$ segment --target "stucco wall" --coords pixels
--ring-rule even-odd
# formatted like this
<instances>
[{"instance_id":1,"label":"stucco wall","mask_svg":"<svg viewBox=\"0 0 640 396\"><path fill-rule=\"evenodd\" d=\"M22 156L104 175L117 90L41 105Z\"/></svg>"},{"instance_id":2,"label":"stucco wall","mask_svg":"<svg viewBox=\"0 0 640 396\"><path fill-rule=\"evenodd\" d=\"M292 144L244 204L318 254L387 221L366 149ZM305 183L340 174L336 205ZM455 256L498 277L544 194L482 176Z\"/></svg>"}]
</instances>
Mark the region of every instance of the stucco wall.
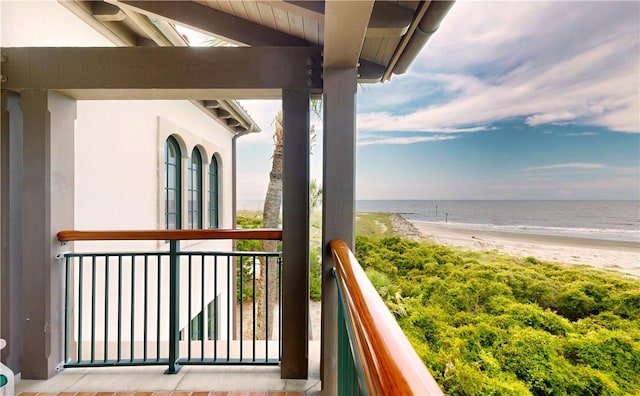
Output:
<instances>
[{"instance_id":1,"label":"stucco wall","mask_svg":"<svg viewBox=\"0 0 640 396\"><path fill-rule=\"evenodd\" d=\"M186 219L187 197L187 162L193 148L197 145L203 157L203 217L207 217L208 187L208 165L213 154L217 155L219 170L219 228L232 228L232 170L231 151L232 135L205 112L188 101L78 101L74 137L75 165L73 171L75 186L73 208L75 229L105 230L116 229L163 229L164 207L163 195L164 179L164 141L169 134L177 134L183 146L183 219ZM4 47L31 46L114 46L109 41L55 1L30 2L1 0L0 43ZM166 242L76 242L73 248L76 252L89 251L106 251L167 250ZM231 241L214 241L206 243L182 242L181 250L194 249L228 251L231 247ZM222 294L220 304L226 306L229 300L222 291L227 287L220 280L217 289ZM193 316L203 308L199 297L192 303ZM206 290L204 299L205 303L214 299L213 290ZM218 271L219 279L227 279L226 267ZM218 319L222 326L226 326L226 313L222 312ZM124 323L122 331L128 334L130 323ZM167 338L167 328L162 328L161 340ZM182 313L181 328L189 321ZM182 301L186 301L186 288L182 288ZM83 328L88 335L90 324L84 323ZM130 275L124 274L124 283L130 282ZM142 306L136 304L136 313L141 312ZM137 302L142 300L141 291L137 295ZM192 295L199 296L199 292L195 289ZM164 316L167 308L162 306Z\"/></svg>"},{"instance_id":2,"label":"stucco wall","mask_svg":"<svg viewBox=\"0 0 640 396\"><path fill-rule=\"evenodd\" d=\"M220 170L220 228L231 228L231 134L206 114L188 101L79 101L75 135L75 150L76 156L75 229L152 229L165 228L159 221L163 208L159 196L162 179L159 166L159 118L165 119L179 128L186 148L183 170L186 176L186 160L195 144L200 146L206 165L214 153L218 155ZM21 1L0 1L1 30L0 43L4 46L114 46L111 42L54 0L29 2Z\"/></svg>"}]
</instances>

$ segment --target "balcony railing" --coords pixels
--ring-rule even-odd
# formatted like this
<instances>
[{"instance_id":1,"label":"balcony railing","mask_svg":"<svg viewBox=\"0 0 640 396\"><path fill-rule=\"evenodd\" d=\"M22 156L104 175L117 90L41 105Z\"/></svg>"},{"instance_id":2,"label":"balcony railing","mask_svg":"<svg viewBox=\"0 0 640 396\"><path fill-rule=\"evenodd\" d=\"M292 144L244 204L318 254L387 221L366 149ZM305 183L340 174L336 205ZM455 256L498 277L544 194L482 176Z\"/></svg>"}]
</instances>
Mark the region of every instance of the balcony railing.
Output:
<instances>
[{"instance_id":1,"label":"balcony railing","mask_svg":"<svg viewBox=\"0 0 640 396\"><path fill-rule=\"evenodd\" d=\"M60 254L65 266L65 367L149 365L168 365L167 373L176 373L182 365L278 364L281 356L281 303L280 292L281 254L277 252L231 252L180 250L180 241L226 239L281 240L281 230L257 230L75 231L61 231L58 236L59 241L154 241L157 248L139 251L77 252ZM264 295L257 295L258 273L262 273L265 285L269 284L269 277L277 277L277 290L265 290ZM277 309L271 312L267 308L260 318L256 309L261 298L268 308L269 293L277 293ZM265 330L258 332L256 327L257 321L263 321ZM109 242L102 245L109 251ZM269 328L270 318L275 324Z\"/></svg>"},{"instance_id":2,"label":"balcony railing","mask_svg":"<svg viewBox=\"0 0 640 396\"><path fill-rule=\"evenodd\" d=\"M334 240L330 245L335 264L335 273L339 294L338 323L338 395L444 395L420 358L415 351L369 280L345 242Z\"/></svg>"}]
</instances>

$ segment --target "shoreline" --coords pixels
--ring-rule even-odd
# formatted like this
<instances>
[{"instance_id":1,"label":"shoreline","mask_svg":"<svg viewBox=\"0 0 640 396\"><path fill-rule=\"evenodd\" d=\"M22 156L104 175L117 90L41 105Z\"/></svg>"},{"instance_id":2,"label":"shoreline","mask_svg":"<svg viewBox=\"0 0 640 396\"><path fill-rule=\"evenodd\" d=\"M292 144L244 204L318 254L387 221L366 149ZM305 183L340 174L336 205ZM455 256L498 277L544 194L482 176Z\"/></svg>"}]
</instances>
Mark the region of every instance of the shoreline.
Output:
<instances>
[{"instance_id":1,"label":"shoreline","mask_svg":"<svg viewBox=\"0 0 640 396\"><path fill-rule=\"evenodd\" d=\"M392 223L394 223L394 231L400 235L415 240L420 239L443 245L460 247L478 251L492 251L525 257L531 256L541 260L568 264L587 265L597 268L615 271L635 276L640 278L640 243L636 242L549 235L531 234L489 230L475 230L446 226L442 226L408 221L400 214L392 214Z\"/></svg>"}]
</instances>

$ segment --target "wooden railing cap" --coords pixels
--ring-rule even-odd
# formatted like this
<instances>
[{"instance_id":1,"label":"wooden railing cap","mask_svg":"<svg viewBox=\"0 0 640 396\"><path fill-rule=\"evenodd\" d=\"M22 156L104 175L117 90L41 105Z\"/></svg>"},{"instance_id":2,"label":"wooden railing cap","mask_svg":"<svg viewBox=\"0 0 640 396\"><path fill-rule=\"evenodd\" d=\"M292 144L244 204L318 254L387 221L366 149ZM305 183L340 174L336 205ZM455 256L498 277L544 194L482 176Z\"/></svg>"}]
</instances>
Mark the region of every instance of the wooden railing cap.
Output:
<instances>
[{"instance_id":1,"label":"wooden railing cap","mask_svg":"<svg viewBox=\"0 0 640 396\"><path fill-rule=\"evenodd\" d=\"M278 229L200 229L198 230L118 230L96 231L64 230L57 233L57 239L62 242L75 241L140 240L210 240L233 239L272 240L282 240L282 230Z\"/></svg>"},{"instance_id":2,"label":"wooden railing cap","mask_svg":"<svg viewBox=\"0 0 640 396\"><path fill-rule=\"evenodd\" d=\"M408 340L352 253L345 241L335 240L330 242L330 246L334 260L339 288L344 301L352 332L354 347L359 356L368 393L375 395L443 395L442 391Z\"/></svg>"}]
</instances>

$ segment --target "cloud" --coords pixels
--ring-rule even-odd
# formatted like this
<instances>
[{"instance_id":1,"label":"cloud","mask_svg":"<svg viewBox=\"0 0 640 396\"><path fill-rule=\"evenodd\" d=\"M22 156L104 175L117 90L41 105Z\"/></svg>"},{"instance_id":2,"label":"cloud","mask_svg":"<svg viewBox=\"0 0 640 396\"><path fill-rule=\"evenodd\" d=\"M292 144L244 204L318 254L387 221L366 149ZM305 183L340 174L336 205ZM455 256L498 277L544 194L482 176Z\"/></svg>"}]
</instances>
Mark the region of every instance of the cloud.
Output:
<instances>
[{"instance_id":1,"label":"cloud","mask_svg":"<svg viewBox=\"0 0 640 396\"><path fill-rule=\"evenodd\" d=\"M397 137L392 137L388 136L382 137L369 137L358 140L357 145L358 146L378 145L385 144L401 145L418 143L442 141L456 139L457 136L437 135L435 136L419 136Z\"/></svg>"},{"instance_id":2,"label":"cloud","mask_svg":"<svg viewBox=\"0 0 640 396\"><path fill-rule=\"evenodd\" d=\"M591 163L564 163L562 164L555 164L537 167L533 167L521 169L521 171L543 170L560 169L571 169L575 170L596 169L603 169L607 167L603 164Z\"/></svg>"},{"instance_id":3,"label":"cloud","mask_svg":"<svg viewBox=\"0 0 640 396\"><path fill-rule=\"evenodd\" d=\"M572 137L587 136L595 136L598 134L595 132L580 132L576 133L566 133L562 136Z\"/></svg>"},{"instance_id":4,"label":"cloud","mask_svg":"<svg viewBox=\"0 0 640 396\"><path fill-rule=\"evenodd\" d=\"M422 119L421 117L416 117L415 114L405 115L394 115L389 112L374 112L370 113L357 114L357 127L359 131L391 131L414 132L454 133L466 133L490 130L494 128L488 126L482 125L470 127L460 126L446 126L436 122Z\"/></svg>"},{"instance_id":5,"label":"cloud","mask_svg":"<svg viewBox=\"0 0 640 396\"><path fill-rule=\"evenodd\" d=\"M585 3L546 2L530 3L510 3L458 2L445 19L441 28L423 50L411 72L414 83L412 92L406 96L414 98L426 86L431 94L440 91L440 100L423 95L421 104L410 112L385 106L385 112L371 112L361 115L362 128L374 131L428 131L457 131L463 128L478 127L482 130L492 123L506 119L523 118L530 126L559 123L601 126L620 132L640 132L640 33L640 3L634 2L607 4L601 2ZM402 92L389 88L384 92L394 97Z\"/></svg>"},{"instance_id":6,"label":"cloud","mask_svg":"<svg viewBox=\"0 0 640 396\"><path fill-rule=\"evenodd\" d=\"M576 115L570 112L566 111L565 112L551 113L534 115L526 118L525 122L530 126L534 126L542 124L556 123L561 121L565 121L574 120L576 117Z\"/></svg>"}]
</instances>

